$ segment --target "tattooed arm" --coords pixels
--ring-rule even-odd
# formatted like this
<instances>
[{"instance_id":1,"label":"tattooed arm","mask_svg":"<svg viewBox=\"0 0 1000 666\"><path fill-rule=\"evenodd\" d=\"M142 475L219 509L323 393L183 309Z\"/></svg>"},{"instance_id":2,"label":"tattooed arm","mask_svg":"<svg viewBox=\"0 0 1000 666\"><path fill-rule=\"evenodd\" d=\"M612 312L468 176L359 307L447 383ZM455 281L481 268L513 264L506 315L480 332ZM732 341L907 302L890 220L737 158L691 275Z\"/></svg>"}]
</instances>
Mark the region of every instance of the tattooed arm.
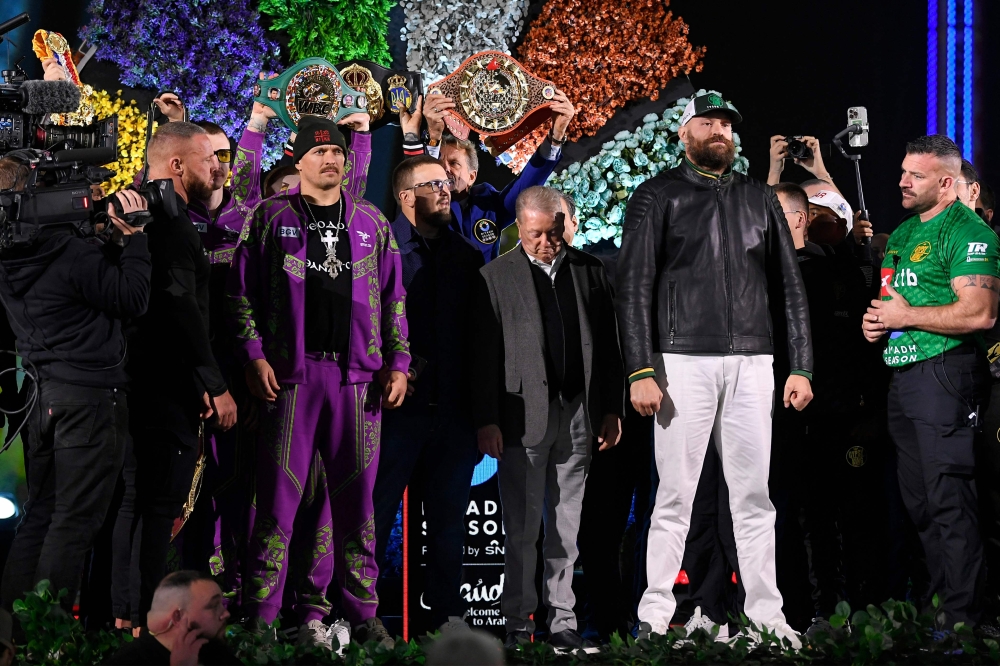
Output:
<instances>
[{"instance_id":1,"label":"tattooed arm","mask_svg":"<svg viewBox=\"0 0 1000 666\"><path fill-rule=\"evenodd\" d=\"M1000 279L989 275L965 275L951 279L951 286L957 297L956 302L941 306L913 307L890 286L886 287L892 300L882 301L874 300L865 317L866 336L870 327L875 328L881 324L883 330L916 329L944 335L963 335L991 329L997 318Z\"/></svg>"}]
</instances>

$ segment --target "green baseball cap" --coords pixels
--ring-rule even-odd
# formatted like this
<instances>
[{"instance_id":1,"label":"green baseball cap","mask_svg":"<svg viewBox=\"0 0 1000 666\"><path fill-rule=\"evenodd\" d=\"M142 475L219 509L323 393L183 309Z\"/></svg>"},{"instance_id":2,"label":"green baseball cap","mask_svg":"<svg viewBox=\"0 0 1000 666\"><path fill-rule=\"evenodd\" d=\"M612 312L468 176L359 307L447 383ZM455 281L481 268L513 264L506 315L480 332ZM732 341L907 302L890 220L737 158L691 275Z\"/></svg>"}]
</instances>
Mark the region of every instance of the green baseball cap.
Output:
<instances>
[{"instance_id":1,"label":"green baseball cap","mask_svg":"<svg viewBox=\"0 0 1000 666\"><path fill-rule=\"evenodd\" d=\"M733 124L737 124L742 121L742 117L735 107L730 103L724 100L718 93L711 92L694 97L686 106L680 120L680 125L683 126L691 119L695 117L701 116L713 111L721 111L729 115Z\"/></svg>"}]
</instances>

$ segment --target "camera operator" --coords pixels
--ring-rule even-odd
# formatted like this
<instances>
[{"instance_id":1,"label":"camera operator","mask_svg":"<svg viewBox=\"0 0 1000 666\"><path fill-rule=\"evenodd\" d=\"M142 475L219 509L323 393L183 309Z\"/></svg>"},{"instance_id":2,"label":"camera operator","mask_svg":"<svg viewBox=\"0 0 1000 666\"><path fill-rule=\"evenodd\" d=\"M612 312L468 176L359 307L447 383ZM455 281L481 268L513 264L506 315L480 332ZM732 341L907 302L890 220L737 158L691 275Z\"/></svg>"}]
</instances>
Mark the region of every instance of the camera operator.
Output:
<instances>
[{"instance_id":1,"label":"camera operator","mask_svg":"<svg viewBox=\"0 0 1000 666\"><path fill-rule=\"evenodd\" d=\"M2 576L2 605L7 610L40 580L50 579L54 591L66 588L70 593L61 600L65 610L71 610L85 556L94 543L108 509L123 460L128 430L126 347L121 320L144 314L149 296L151 265L146 235L126 224L110 205L107 211L123 243L100 246L82 238L73 224L44 225L30 244L5 250L0 256L0 294L26 367L35 374L34 403L27 417L29 435L26 456L28 500ZM0 159L0 188L23 190L27 170L12 158ZM135 191L116 194L123 215L146 208L145 201Z\"/></svg>"},{"instance_id":2,"label":"camera operator","mask_svg":"<svg viewBox=\"0 0 1000 666\"><path fill-rule=\"evenodd\" d=\"M155 586L164 575L171 528L189 494L199 454L201 422L216 416L213 424L225 432L236 423L236 408L212 351L209 336L209 260L197 230L188 214L188 201L209 199L216 156L208 134L201 127L185 122L170 122L159 127L148 145L149 180L171 180L174 191L163 190L163 203L150 208L153 217L148 229L152 271L149 311L137 322L129 368L135 396L130 428L134 443L134 458L126 461L127 496L135 497L135 508L123 504L115 529L114 569L117 575L113 592L116 606L125 603L120 589L126 587L131 553L124 547L141 517L142 527L138 564L140 585L138 602L131 593L132 617L143 626ZM170 213L171 204L176 205L176 215Z\"/></svg>"},{"instance_id":3,"label":"camera operator","mask_svg":"<svg viewBox=\"0 0 1000 666\"><path fill-rule=\"evenodd\" d=\"M772 186L777 185L780 181L786 159L792 159L794 163L806 169L815 179L823 181L830 186L826 189L831 189L840 194L839 190L835 186L822 158L820 142L814 137L810 136L793 137L789 136L776 135L771 137L769 172L767 180L767 184ZM812 193L807 190L807 195L812 196Z\"/></svg>"}]
</instances>

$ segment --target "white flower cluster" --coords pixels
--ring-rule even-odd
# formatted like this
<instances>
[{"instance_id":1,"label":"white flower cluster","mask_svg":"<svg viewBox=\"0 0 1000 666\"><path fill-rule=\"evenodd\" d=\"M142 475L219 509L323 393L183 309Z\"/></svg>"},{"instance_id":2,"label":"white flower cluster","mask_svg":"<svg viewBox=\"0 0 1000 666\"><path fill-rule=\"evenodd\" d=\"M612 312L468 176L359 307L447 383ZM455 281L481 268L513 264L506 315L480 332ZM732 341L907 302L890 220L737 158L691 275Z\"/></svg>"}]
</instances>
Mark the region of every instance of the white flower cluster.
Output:
<instances>
[{"instance_id":1,"label":"white flower cluster","mask_svg":"<svg viewBox=\"0 0 1000 666\"><path fill-rule=\"evenodd\" d=\"M399 38L407 43L407 66L410 71L420 71L426 84L439 80L454 72L464 60L478 52L492 50L510 54L510 47L519 35L527 10L527 0L477 0L473 2L458 0L404 0L400 3L404 10L406 22Z\"/></svg>"},{"instance_id":2,"label":"white flower cluster","mask_svg":"<svg viewBox=\"0 0 1000 666\"><path fill-rule=\"evenodd\" d=\"M677 136L681 115L691 98L680 98L660 115L653 113L644 116L642 125L633 132L619 131L612 140L604 143L600 152L584 161L571 164L562 172L551 175L546 184L574 197L580 224L572 245L578 248L607 239L614 239L615 245L620 247L623 221L628 200L639 185L663 171L677 166L682 162L684 149ZM748 160L742 156L739 137L734 131L733 138L738 153L732 169L745 174L748 168ZM702 90L697 91L696 95L719 92Z\"/></svg>"}]
</instances>

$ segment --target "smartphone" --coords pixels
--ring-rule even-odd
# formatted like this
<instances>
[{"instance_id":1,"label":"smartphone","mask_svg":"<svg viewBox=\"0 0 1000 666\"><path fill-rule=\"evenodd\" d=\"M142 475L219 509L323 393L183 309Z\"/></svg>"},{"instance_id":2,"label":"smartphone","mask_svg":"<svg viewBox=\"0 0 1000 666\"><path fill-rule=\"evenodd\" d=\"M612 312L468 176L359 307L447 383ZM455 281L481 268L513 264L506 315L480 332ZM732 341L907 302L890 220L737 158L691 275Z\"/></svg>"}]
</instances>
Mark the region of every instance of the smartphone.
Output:
<instances>
[{"instance_id":1,"label":"smartphone","mask_svg":"<svg viewBox=\"0 0 1000 666\"><path fill-rule=\"evenodd\" d=\"M864 130L860 133L851 135L849 141L850 147L863 147L868 145L868 119L866 107L861 106L857 106L848 108L848 121L849 125L860 125Z\"/></svg>"}]
</instances>

